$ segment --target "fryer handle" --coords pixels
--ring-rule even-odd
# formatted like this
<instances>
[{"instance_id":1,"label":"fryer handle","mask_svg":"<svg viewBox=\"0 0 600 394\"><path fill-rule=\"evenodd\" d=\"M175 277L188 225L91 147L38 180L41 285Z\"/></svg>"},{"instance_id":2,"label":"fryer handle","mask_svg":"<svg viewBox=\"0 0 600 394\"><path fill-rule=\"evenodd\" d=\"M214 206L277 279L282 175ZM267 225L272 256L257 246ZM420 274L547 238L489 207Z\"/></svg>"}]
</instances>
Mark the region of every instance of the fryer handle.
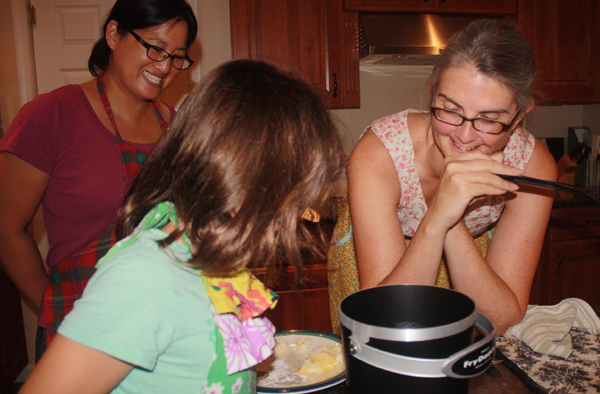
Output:
<instances>
[{"instance_id":1,"label":"fryer handle","mask_svg":"<svg viewBox=\"0 0 600 394\"><path fill-rule=\"evenodd\" d=\"M350 355L368 364L380 369L399 374L416 377L435 378L447 377L464 379L473 377L482 373L491 366L494 358L495 348L496 331L492 323L482 314L478 312L476 324L487 335L475 343L445 359L432 359L409 357L383 351L355 340L349 335L349 347Z\"/></svg>"}]
</instances>

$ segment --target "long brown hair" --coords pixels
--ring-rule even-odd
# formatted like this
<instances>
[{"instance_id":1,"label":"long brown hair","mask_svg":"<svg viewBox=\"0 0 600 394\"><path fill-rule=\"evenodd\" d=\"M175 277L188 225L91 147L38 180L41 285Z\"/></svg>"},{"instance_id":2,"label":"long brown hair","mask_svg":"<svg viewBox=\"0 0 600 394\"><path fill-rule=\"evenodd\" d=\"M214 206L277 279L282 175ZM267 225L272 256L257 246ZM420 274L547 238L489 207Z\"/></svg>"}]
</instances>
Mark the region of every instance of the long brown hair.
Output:
<instances>
[{"instance_id":1,"label":"long brown hair","mask_svg":"<svg viewBox=\"0 0 600 394\"><path fill-rule=\"evenodd\" d=\"M117 237L122 238L130 234L149 210L161 201L173 201L182 225L165 239L164 245L171 243L185 231L192 245L193 257L189 264L200 268L208 276L228 276L250 264L268 267L268 273L275 273L283 260L289 261L296 267L301 279L302 264L301 253L304 248L315 248L315 242L299 215L308 207L317 205L329 196L345 164L346 157L339 134L319 99L304 82L283 73L267 63L247 60L236 60L222 65L213 71L188 95L169 130L159 142L155 151L129 189L117 221Z\"/></svg>"}]
</instances>

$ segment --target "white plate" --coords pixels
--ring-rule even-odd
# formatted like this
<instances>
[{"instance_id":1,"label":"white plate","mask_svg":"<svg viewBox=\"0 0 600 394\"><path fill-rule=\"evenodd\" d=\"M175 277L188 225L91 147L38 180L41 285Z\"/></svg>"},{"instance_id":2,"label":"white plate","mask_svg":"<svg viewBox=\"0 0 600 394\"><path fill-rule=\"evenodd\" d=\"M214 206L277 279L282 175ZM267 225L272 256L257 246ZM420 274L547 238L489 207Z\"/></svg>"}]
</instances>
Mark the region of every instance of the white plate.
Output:
<instances>
[{"instance_id":1,"label":"white plate","mask_svg":"<svg viewBox=\"0 0 600 394\"><path fill-rule=\"evenodd\" d=\"M343 352L340 337L327 332L308 330L290 330L275 333L275 337L285 350L279 349L268 359L257 366L257 372L261 375L268 372L267 377L261 377L257 382L257 393L265 394L270 393L293 393L297 394L310 393L328 388L337 385L345 380L345 370L343 364ZM335 353L339 352L342 360L340 365L335 367L326 374L300 374L295 371L301 368L308 356L319 351L324 347Z\"/></svg>"}]
</instances>

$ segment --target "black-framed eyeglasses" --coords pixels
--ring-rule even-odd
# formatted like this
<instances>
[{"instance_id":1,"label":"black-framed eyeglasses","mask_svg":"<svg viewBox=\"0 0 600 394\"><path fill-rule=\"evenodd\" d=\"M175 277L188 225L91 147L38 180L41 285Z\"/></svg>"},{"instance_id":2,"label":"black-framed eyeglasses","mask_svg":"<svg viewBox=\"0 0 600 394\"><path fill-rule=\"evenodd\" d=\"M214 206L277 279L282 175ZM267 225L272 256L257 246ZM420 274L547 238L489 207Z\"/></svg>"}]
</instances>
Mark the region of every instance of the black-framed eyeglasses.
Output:
<instances>
[{"instance_id":1,"label":"black-framed eyeglasses","mask_svg":"<svg viewBox=\"0 0 600 394\"><path fill-rule=\"evenodd\" d=\"M166 59L171 58L172 60L172 66L176 69L180 70L184 70L190 67L194 63L187 54L183 57L175 55L170 54L165 50L159 47L150 44L146 42L137 34L134 31L130 30L131 35L143 45L147 50L147 56L152 60L159 62L165 61Z\"/></svg>"},{"instance_id":2,"label":"black-framed eyeglasses","mask_svg":"<svg viewBox=\"0 0 600 394\"><path fill-rule=\"evenodd\" d=\"M460 126L466 121L471 122L476 130L483 133L492 134L499 134L507 130L511 127L521 111L518 111L509 124L506 124L498 121L481 118L477 118L469 119L458 113L443 108L431 107L431 111L435 118L441 122L455 126Z\"/></svg>"}]
</instances>

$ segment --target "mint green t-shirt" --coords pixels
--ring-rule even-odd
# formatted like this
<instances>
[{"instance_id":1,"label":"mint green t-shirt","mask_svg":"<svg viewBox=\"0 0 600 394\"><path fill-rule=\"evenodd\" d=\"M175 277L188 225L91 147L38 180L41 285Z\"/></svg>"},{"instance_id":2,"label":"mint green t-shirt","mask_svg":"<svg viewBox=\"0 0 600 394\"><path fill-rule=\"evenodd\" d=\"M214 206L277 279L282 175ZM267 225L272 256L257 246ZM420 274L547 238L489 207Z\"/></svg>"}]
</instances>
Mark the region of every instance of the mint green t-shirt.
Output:
<instances>
[{"instance_id":1,"label":"mint green t-shirt","mask_svg":"<svg viewBox=\"0 0 600 394\"><path fill-rule=\"evenodd\" d=\"M165 233L157 229L151 229L140 233L131 245L116 253L100 266L89 282L81 299L76 302L73 311L66 316L58 331L63 336L134 365L133 369L111 393L157 393L197 394L204 390L210 391L212 383L207 381L211 367L216 358L216 346L218 334L212 315L212 304L207 294L198 270L181 265L177 261L188 261L191 256L187 247L175 242L165 249L160 248L156 241L166 237ZM238 383L233 392L253 392L253 374L246 370L242 380L235 378Z\"/></svg>"}]
</instances>

